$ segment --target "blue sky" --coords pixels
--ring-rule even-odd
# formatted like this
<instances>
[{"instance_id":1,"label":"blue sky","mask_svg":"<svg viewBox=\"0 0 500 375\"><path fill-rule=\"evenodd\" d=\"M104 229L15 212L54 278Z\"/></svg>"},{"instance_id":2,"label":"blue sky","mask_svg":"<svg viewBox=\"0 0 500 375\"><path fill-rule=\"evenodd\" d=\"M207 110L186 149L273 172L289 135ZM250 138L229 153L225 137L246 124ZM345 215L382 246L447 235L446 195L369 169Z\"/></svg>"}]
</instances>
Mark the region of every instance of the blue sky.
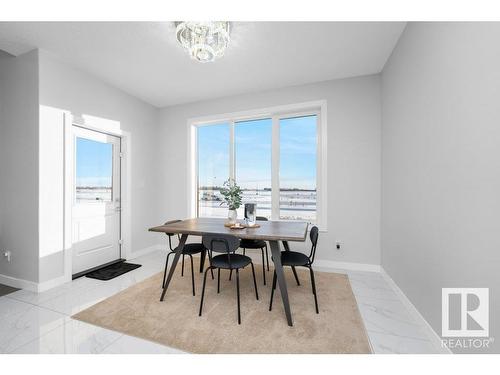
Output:
<instances>
[{"instance_id":1,"label":"blue sky","mask_svg":"<svg viewBox=\"0 0 500 375\"><path fill-rule=\"evenodd\" d=\"M280 188L286 188L314 189L316 185L316 116L307 117L284 119L280 121ZM263 119L259 120L235 123L235 147L236 179L239 185L244 188L257 188L271 187L271 151L272 123L271 119ZM200 186L221 185L228 178L229 168L229 124L224 124L198 127L199 181Z\"/></svg>"},{"instance_id":2,"label":"blue sky","mask_svg":"<svg viewBox=\"0 0 500 375\"><path fill-rule=\"evenodd\" d=\"M264 119L262 120L248 121L235 124L235 146L236 180L242 187L257 188L271 187L271 147L272 125L271 119Z\"/></svg>"},{"instance_id":3,"label":"blue sky","mask_svg":"<svg viewBox=\"0 0 500 375\"><path fill-rule=\"evenodd\" d=\"M316 116L284 119L280 121L280 188L291 188L314 189L316 184ZM235 124L235 147L236 179L239 185L245 188L271 188L271 152L272 122L270 118L259 120L239 122ZM219 124L216 125L198 127L199 181L201 186L221 185L229 177L229 124ZM111 186L112 176L112 144L104 143L77 137L76 148L76 172L77 186Z\"/></svg>"},{"instance_id":4,"label":"blue sky","mask_svg":"<svg viewBox=\"0 0 500 375\"><path fill-rule=\"evenodd\" d=\"M103 143L83 138L77 138L76 143L76 180L77 186L87 186L110 187L112 180L112 149L113 145L109 143Z\"/></svg>"}]
</instances>

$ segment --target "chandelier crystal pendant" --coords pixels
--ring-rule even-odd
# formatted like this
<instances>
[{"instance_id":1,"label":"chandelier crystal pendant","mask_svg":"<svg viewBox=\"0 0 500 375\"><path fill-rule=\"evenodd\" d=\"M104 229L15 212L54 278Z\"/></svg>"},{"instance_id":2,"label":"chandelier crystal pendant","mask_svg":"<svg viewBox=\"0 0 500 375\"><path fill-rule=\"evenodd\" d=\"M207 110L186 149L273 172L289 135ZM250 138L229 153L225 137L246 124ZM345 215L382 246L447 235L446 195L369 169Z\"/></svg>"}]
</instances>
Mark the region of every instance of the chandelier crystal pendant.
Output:
<instances>
[{"instance_id":1,"label":"chandelier crystal pendant","mask_svg":"<svg viewBox=\"0 0 500 375\"><path fill-rule=\"evenodd\" d=\"M176 23L176 37L179 42L188 52L191 57L200 62L211 62L218 58L222 57L229 43L230 23L225 21L193 22L195 21L184 21Z\"/></svg>"}]
</instances>

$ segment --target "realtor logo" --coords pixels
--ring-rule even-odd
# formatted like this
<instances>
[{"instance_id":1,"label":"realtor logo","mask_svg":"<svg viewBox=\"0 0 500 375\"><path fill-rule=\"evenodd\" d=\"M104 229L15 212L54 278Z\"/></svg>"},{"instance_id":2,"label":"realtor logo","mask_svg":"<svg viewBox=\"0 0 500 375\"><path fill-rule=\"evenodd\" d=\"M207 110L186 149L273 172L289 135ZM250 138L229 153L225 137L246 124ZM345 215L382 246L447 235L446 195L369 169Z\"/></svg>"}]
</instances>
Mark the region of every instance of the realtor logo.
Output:
<instances>
[{"instance_id":1,"label":"realtor logo","mask_svg":"<svg viewBox=\"0 0 500 375\"><path fill-rule=\"evenodd\" d=\"M442 337L489 337L489 288L442 288Z\"/></svg>"}]
</instances>

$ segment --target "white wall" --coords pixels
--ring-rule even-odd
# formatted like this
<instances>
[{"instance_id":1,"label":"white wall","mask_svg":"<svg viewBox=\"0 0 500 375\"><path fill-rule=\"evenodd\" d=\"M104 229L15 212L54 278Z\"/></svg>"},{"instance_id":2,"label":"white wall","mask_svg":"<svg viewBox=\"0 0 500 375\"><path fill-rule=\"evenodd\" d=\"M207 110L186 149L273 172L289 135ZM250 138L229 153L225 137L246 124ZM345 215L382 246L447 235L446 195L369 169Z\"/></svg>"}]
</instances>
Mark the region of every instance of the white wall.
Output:
<instances>
[{"instance_id":1,"label":"white wall","mask_svg":"<svg viewBox=\"0 0 500 375\"><path fill-rule=\"evenodd\" d=\"M8 277L36 282L38 278L38 135L38 58L37 52L30 52L15 58L0 51L0 220L1 224L0 241L0 274ZM7 259L3 257L3 251L12 251L12 262L7 264Z\"/></svg>"},{"instance_id":2,"label":"white wall","mask_svg":"<svg viewBox=\"0 0 500 375\"><path fill-rule=\"evenodd\" d=\"M357 262L378 265L380 261L380 243L381 149L381 109L379 76L376 75L293 87L255 94L243 95L178 106L168 107L161 110L161 132L159 137L162 141L162 148L163 155L160 164L166 173L161 186L163 201L164 220L187 217L187 137L188 133L187 120L194 117L227 113L319 100L327 100L328 124L328 232L320 234L317 259L345 262ZM343 250L337 251L334 244L337 238L344 243Z\"/></svg>"},{"instance_id":3,"label":"white wall","mask_svg":"<svg viewBox=\"0 0 500 375\"><path fill-rule=\"evenodd\" d=\"M159 183L161 170L158 165L160 143L157 136L158 116L158 109L106 84L92 76L59 61L45 51L39 51L40 69L40 108L49 107L71 112L72 115L80 118L91 116L116 122L122 130L130 132L132 140L131 149L125 157L131 157L132 162L130 175L132 204L132 252L138 251L158 243L158 239L146 230L150 227L158 224L160 218L158 204L160 195ZM62 275L61 260L62 254L56 249L46 249L52 255L41 258L40 282ZM63 138L62 122L52 124L60 128L53 132L52 137L45 139L53 145L61 145ZM49 173L61 168L62 158L57 163L44 164ZM61 196L52 195L55 204L60 205ZM47 122L41 116L40 128L47 127Z\"/></svg>"},{"instance_id":4,"label":"white wall","mask_svg":"<svg viewBox=\"0 0 500 375\"><path fill-rule=\"evenodd\" d=\"M157 244L159 239L146 231L148 227L158 224L161 220L158 202L160 174L157 162L160 155L160 141L157 136L159 113L158 109L106 84L87 74L59 61L46 52L35 50L16 58L2 52L0 58L0 251L12 251L12 263L0 256L0 278L10 277L36 283L40 283L64 277L63 199L64 143L63 113L69 113L77 118L92 118L114 124L131 135L131 148L126 156L131 163L131 212L132 242L130 248L133 253Z\"/></svg>"},{"instance_id":5,"label":"white wall","mask_svg":"<svg viewBox=\"0 0 500 375\"><path fill-rule=\"evenodd\" d=\"M491 351L499 352L500 320L500 173L500 23L409 23L383 72L383 132L382 265L439 335L441 331L441 287L490 287L490 335L497 338Z\"/></svg>"},{"instance_id":6,"label":"white wall","mask_svg":"<svg viewBox=\"0 0 500 375\"><path fill-rule=\"evenodd\" d=\"M41 130L52 125L47 121L53 121L52 126L60 128L52 131L52 137L40 137L41 149L45 138L45 148L61 148L63 140L62 122L54 120L54 108L63 111L68 111L77 118L92 116L114 122L123 130L130 132L132 141L127 157L131 159L132 241L131 248L133 253L158 243L158 239L146 230L150 227L157 225L160 219L158 200L161 195L159 187L161 168L158 163L159 151L161 144L157 135L158 117L159 113L158 109L106 84L90 75L59 61L45 51L39 51L40 98L41 116L40 126ZM62 253L59 248L53 249L44 249L44 255L40 261L40 282L63 275ZM44 164L46 174L40 176L41 186L48 185L41 180L47 176L60 175L62 155L60 159L49 158L50 162ZM45 195L44 201L47 208L47 199L51 199L54 206L60 208L62 197L57 194ZM45 210L47 216L50 216L53 222L59 220L49 210ZM58 248L62 242L52 241ZM47 184L53 184L52 178Z\"/></svg>"}]
</instances>

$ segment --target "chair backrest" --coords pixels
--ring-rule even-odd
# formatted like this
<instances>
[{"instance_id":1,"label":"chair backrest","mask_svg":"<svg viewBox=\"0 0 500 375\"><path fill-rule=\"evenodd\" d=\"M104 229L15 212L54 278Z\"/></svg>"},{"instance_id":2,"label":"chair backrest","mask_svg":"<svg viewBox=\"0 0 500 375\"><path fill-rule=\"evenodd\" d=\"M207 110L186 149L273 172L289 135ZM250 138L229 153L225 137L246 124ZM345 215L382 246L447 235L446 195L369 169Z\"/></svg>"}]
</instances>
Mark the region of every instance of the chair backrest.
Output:
<instances>
[{"instance_id":1,"label":"chair backrest","mask_svg":"<svg viewBox=\"0 0 500 375\"><path fill-rule=\"evenodd\" d=\"M314 261L315 254L318 240L319 234L319 230L317 226L313 226L310 231L310 238L312 245L311 249L311 253L309 257L310 258L310 262L313 263Z\"/></svg>"},{"instance_id":2,"label":"chair backrest","mask_svg":"<svg viewBox=\"0 0 500 375\"><path fill-rule=\"evenodd\" d=\"M265 217L261 216L257 216L256 219L258 221L267 221L269 220Z\"/></svg>"},{"instance_id":3,"label":"chair backrest","mask_svg":"<svg viewBox=\"0 0 500 375\"><path fill-rule=\"evenodd\" d=\"M169 247L172 252L173 250L172 246L171 237L175 234L173 233L164 233L168 236L169 242ZM166 222L165 221L164 225L167 225L183 221L181 220L171 220ZM180 240L180 236L177 234L178 239Z\"/></svg>"},{"instance_id":4,"label":"chair backrest","mask_svg":"<svg viewBox=\"0 0 500 375\"><path fill-rule=\"evenodd\" d=\"M239 248L240 244L240 239L232 235L224 234L208 234L203 236L202 240L203 244L208 250L212 252L223 253L233 253Z\"/></svg>"}]
</instances>

